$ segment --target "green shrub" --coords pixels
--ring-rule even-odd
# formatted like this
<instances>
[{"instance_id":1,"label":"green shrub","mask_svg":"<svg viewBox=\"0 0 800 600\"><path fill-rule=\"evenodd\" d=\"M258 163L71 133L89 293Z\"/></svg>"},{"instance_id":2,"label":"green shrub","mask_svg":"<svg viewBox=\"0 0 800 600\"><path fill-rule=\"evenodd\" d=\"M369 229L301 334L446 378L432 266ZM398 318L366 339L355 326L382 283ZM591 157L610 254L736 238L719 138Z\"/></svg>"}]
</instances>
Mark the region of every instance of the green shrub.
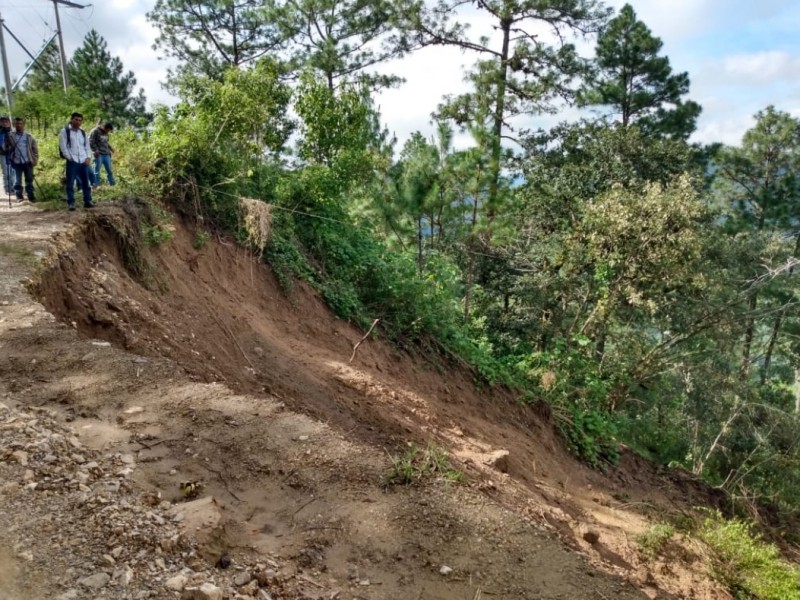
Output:
<instances>
[{"instance_id":1,"label":"green shrub","mask_svg":"<svg viewBox=\"0 0 800 600\"><path fill-rule=\"evenodd\" d=\"M169 228L160 223L157 223L153 225L142 225L142 239L145 245L150 246L157 246L165 243L171 240L172 234Z\"/></svg>"},{"instance_id":2,"label":"green shrub","mask_svg":"<svg viewBox=\"0 0 800 600\"><path fill-rule=\"evenodd\" d=\"M609 463L616 464L620 457L618 445L616 439L617 431L612 415L595 408L569 404L564 406L561 412L566 414L565 418L557 419L558 427L570 450L579 457L595 468L603 468ZM555 415L560 415L559 411L555 411Z\"/></svg>"},{"instance_id":3,"label":"green shrub","mask_svg":"<svg viewBox=\"0 0 800 600\"><path fill-rule=\"evenodd\" d=\"M652 558L658 556L675 533L675 528L671 525L664 523L658 523L653 525L637 537L637 542L641 551L646 555Z\"/></svg>"},{"instance_id":4,"label":"green shrub","mask_svg":"<svg viewBox=\"0 0 800 600\"><path fill-rule=\"evenodd\" d=\"M615 383L614 377L604 373L591 353L588 339L584 336L575 336L570 341L562 338L554 340L552 350L545 352L528 352L518 359L515 365L517 372L528 381L530 386L535 392L534 396L543 399L552 406L557 427L571 452L595 468L603 468L609 463L615 464L619 459L616 422L609 403L609 397Z\"/></svg>"},{"instance_id":5,"label":"green shrub","mask_svg":"<svg viewBox=\"0 0 800 600\"><path fill-rule=\"evenodd\" d=\"M201 229L196 229L193 241L193 245L194 249L199 250L203 249L207 244L210 239L209 233Z\"/></svg>"},{"instance_id":6,"label":"green shrub","mask_svg":"<svg viewBox=\"0 0 800 600\"><path fill-rule=\"evenodd\" d=\"M739 599L755 598L759 600L800 600L800 569L782 560L777 547L764 542L759 535L753 534L750 525L740 520L726 520L718 513L713 513L703 523L698 533L700 537L712 551L711 564L711 573L714 578L724 585Z\"/></svg>"}]
</instances>

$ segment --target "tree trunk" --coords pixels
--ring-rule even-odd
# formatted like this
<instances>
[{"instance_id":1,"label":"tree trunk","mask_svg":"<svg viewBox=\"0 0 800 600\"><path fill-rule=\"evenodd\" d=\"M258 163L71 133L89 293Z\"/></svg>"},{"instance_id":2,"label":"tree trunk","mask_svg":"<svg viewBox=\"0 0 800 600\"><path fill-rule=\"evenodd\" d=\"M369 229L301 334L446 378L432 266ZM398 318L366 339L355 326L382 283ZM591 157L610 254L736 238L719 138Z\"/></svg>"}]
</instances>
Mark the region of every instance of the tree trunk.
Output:
<instances>
[{"instance_id":1,"label":"tree trunk","mask_svg":"<svg viewBox=\"0 0 800 600\"><path fill-rule=\"evenodd\" d=\"M755 327L755 320L754 313L757 306L758 296L758 291L754 290L748 304L749 314L747 318L740 371L740 380L745 381L750 373L750 359ZM771 156L769 152L765 158L764 197L764 202L760 207L761 211L756 230L757 232L761 232L764 228L770 193L771 179Z\"/></svg>"},{"instance_id":2,"label":"tree trunk","mask_svg":"<svg viewBox=\"0 0 800 600\"><path fill-rule=\"evenodd\" d=\"M761 374L761 382L762 387L766 383L773 353L780 331L782 323L786 313L786 307L780 311L775 320L769 341ZM796 241L792 257L797 257L800 252L800 233L796 237ZM788 276L791 277L796 269L793 264L788 271Z\"/></svg>"},{"instance_id":3,"label":"tree trunk","mask_svg":"<svg viewBox=\"0 0 800 600\"><path fill-rule=\"evenodd\" d=\"M767 380L769 370L774 349L780 330L785 311L781 311L776 318L773 327L768 344L763 365L761 370L760 381L760 385L764 386Z\"/></svg>"},{"instance_id":4,"label":"tree trunk","mask_svg":"<svg viewBox=\"0 0 800 600\"><path fill-rule=\"evenodd\" d=\"M507 18L501 19L501 28L503 36L500 64L500 71L495 100L495 113L493 118L492 147L490 170L489 192L487 205L487 217L491 221L496 214L499 191L499 183L501 167L502 139L502 132L508 72L508 60L509 56L511 19Z\"/></svg>"},{"instance_id":5,"label":"tree trunk","mask_svg":"<svg viewBox=\"0 0 800 600\"><path fill-rule=\"evenodd\" d=\"M795 389L795 413L800 415L800 367L794 369Z\"/></svg>"},{"instance_id":6,"label":"tree trunk","mask_svg":"<svg viewBox=\"0 0 800 600\"><path fill-rule=\"evenodd\" d=\"M438 228L437 237L437 244L439 248L441 248L443 236L443 226L442 221L443 207L440 203L440 205L437 217L437 230Z\"/></svg>"},{"instance_id":7,"label":"tree trunk","mask_svg":"<svg viewBox=\"0 0 800 600\"><path fill-rule=\"evenodd\" d=\"M465 290L464 305L464 322L468 324L470 313L471 292L474 280L474 253L473 249L474 243L474 236L477 223L478 205L478 197L480 190L480 184L481 174L479 168L476 180L476 188L473 200L473 208L470 234L467 236L466 245L468 256L467 278Z\"/></svg>"},{"instance_id":8,"label":"tree trunk","mask_svg":"<svg viewBox=\"0 0 800 600\"><path fill-rule=\"evenodd\" d=\"M748 303L748 312L750 316L747 317L747 323L744 336L742 355L742 359L740 367L740 378L743 382L747 379L750 369L750 358L755 326L755 319L753 315L757 306L758 294L755 290L752 294Z\"/></svg>"},{"instance_id":9,"label":"tree trunk","mask_svg":"<svg viewBox=\"0 0 800 600\"><path fill-rule=\"evenodd\" d=\"M423 236L422 219L421 215L417 218L418 232L418 269L421 276L423 269Z\"/></svg>"}]
</instances>

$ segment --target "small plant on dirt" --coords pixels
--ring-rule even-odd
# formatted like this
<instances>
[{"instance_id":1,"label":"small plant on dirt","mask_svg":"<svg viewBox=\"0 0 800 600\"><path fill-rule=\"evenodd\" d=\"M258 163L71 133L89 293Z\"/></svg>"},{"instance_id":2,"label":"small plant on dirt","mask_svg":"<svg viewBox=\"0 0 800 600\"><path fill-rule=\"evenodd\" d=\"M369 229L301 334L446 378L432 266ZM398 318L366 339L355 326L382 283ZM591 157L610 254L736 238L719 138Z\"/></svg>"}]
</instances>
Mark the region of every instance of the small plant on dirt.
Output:
<instances>
[{"instance_id":1,"label":"small plant on dirt","mask_svg":"<svg viewBox=\"0 0 800 600\"><path fill-rule=\"evenodd\" d=\"M763 541L759 535L753 533L751 525L740 520L726 520L717 512L712 512L704 521L697 535L705 542L711 551L711 576L727 587L736 598L745 599L755 598L759 600L800 600L800 570L781 559L778 548Z\"/></svg>"},{"instance_id":2,"label":"small plant on dirt","mask_svg":"<svg viewBox=\"0 0 800 600\"><path fill-rule=\"evenodd\" d=\"M153 225L142 225L142 239L145 245L150 246L156 246L161 245L171 240L172 234L168 228L160 224Z\"/></svg>"},{"instance_id":3,"label":"small plant on dirt","mask_svg":"<svg viewBox=\"0 0 800 600\"><path fill-rule=\"evenodd\" d=\"M412 445L403 455L389 455L392 466L384 478L384 485L409 485L430 477L438 477L451 482L463 482L463 473L451 466L446 453L443 449L430 445L424 450Z\"/></svg>"},{"instance_id":4,"label":"small plant on dirt","mask_svg":"<svg viewBox=\"0 0 800 600\"><path fill-rule=\"evenodd\" d=\"M193 243L193 248L197 250L203 249L207 244L210 239L209 233L202 229L198 228L195 232Z\"/></svg>"},{"instance_id":5,"label":"small plant on dirt","mask_svg":"<svg viewBox=\"0 0 800 600\"><path fill-rule=\"evenodd\" d=\"M675 528L671 525L664 523L658 523L653 525L637 537L638 546L642 553L651 558L654 558L662 552L669 541L675 533Z\"/></svg>"}]
</instances>

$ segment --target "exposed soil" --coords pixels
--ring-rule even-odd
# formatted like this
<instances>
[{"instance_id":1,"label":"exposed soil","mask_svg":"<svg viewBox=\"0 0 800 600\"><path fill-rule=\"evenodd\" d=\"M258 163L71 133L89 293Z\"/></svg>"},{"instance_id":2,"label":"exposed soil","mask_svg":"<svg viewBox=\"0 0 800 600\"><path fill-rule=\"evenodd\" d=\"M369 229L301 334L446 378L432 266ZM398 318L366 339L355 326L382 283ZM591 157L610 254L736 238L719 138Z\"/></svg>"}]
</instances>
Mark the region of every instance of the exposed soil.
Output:
<instances>
[{"instance_id":1,"label":"exposed soil","mask_svg":"<svg viewBox=\"0 0 800 600\"><path fill-rule=\"evenodd\" d=\"M541 599L727 598L707 577L702 549L677 536L657 559L643 555L634 539L654 522L690 513L694 506L721 502L704 485L682 472L658 468L626 451L619 466L604 474L585 468L563 451L546 417L518 404L510 392L477 387L470 373L443 362L420 359L374 338L364 342L350 363L354 345L365 333L334 317L311 288L299 283L286 295L267 267L227 240L213 240L198 251L191 230L176 223L171 241L157 248L141 248L136 239L137 205L105 205L89 216L37 212L32 206L0 211L0 310L0 396L8 405L51 409L78 434L83 443L100 451L135 455L138 467L131 478L135 491L180 502L180 481L201 480L201 496L213 496L221 506L224 528L194 532L207 568L227 553L242 565L271 557L294 582L311 582L298 592L309 598L426 600ZM384 486L391 461L411 445L442 447L467 483L454 484L432 477L414 486ZM13 554L0 552L0 598L29 598L14 591L21 563ZM71 587L63 575L52 574L47 589ZM28 276L35 301L18 280ZM15 537L0 524L0 540ZM46 253L43 265L33 274L35 262Z\"/></svg>"}]
</instances>

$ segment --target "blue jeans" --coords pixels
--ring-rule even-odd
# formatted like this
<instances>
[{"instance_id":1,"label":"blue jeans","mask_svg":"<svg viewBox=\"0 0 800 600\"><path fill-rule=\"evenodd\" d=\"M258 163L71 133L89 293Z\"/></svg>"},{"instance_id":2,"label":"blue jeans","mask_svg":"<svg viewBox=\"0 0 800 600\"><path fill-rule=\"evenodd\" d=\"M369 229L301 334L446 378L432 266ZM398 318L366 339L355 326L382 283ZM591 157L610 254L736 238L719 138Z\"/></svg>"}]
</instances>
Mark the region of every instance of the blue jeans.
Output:
<instances>
[{"instance_id":1,"label":"blue jeans","mask_svg":"<svg viewBox=\"0 0 800 600\"><path fill-rule=\"evenodd\" d=\"M114 186L116 182L112 172L111 156L107 154L99 154L94 160L94 177L93 186L101 185L101 167L104 167L106 172L108 183L110 186Z\"/></svg>"},{"instance_id":2,"label":"blue jeans","mask_svg":"<svg viewBox=\"0 0 800 600\"><path fill-rule=\"evenodd\" d=\"M77 179L81 186L82 190L84 206L92 204L92 197L90 179L90 169L88 165L67 160L66 163L66 184L67 202L69 206L74 206L75 202L75 196L74 184Z\"/></svg>"},{"instance_id":3,"label":"blue jeans","mask_svg":"<svg viewBox=\"0 0 800 600\"><path fill-rule=\"evenodd\" d=\"M0 165L2 165L2 172L3 184L5 192L10 195L14 191L16 180L16 173L11 163L5 158L0 158Z\"/></svg>"},{"instance_id":4,"label":"blue jeans","mask_svg":"<svg viewBox=\"0 0 800 600\"><path fill-rule=\"evenodd\" d=\"M29 163L25 163L17 164L15 163L12 165L15 172L16 182L14 189L15 190L16 198L21 200L23 197L23 189L22 182L24 176L25 182L25 191L29 200L34 202L35 198L34 187L34 177L33 166Z\"/></svg>"}]
</instances>

